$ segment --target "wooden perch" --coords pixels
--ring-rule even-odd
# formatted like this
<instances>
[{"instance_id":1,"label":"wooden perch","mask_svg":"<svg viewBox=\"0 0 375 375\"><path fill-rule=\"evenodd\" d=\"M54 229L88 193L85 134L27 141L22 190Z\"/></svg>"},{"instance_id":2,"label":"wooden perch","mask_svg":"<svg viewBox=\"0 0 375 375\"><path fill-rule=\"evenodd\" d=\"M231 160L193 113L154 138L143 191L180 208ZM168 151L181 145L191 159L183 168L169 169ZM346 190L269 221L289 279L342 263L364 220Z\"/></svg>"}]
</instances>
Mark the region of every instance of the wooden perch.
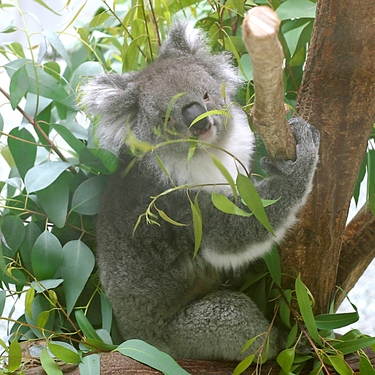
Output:
<instances>
[{"instance_id":1,"label":"wooden perch","mask_svg":"<svg viewBox=\"0 0 375 375\"><path fill-rule=\"evenodd\" d=\"M266 147L269 156L273 162L277 154L282 159L295 160L295 140L292 131L285 118L286 112L284 101L284 90L282 65L284 57L283 50L280 42L278 36L280 21L277 15L270 7L264 6L259 6L251 9L247 14L243 23L243 36L245 45L250 57L253 68L254 85L255 93L255 102L250 114L251 121L255 130L261 137Z\"/></svg>"}]
</instances>

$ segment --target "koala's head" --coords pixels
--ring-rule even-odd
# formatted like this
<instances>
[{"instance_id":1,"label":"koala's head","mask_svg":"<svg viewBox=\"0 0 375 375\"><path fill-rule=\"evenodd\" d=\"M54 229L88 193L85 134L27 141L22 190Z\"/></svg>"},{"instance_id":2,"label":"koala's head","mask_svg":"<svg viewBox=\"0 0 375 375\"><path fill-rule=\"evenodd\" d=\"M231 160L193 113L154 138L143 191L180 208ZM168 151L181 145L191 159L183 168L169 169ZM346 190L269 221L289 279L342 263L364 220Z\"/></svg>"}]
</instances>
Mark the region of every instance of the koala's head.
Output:
<instances>
[{"instance_id":1,"label":"koala's head","mask_svg":"<svg viewBox=\"0 0 375 375\"><path fill-rule=\"evenodd\" d=\"M187 23L176 22L171 28L167 39L160 49L159 56L154 62L139 72L130 72L123 75L115 74L105 74L98 76L83 88L83 99L86 111L100 117L97 132L101 147L118 153L122 147L126 147L127 133L129 129L138 140L155 144L168 139L196 137L203 142L216 143L225 133L226 118L221 115L210 115L191 125L196 118L208 111L220 109L231 102L240 82L227 54L210 54L204 34ZM189 146L185 143L178 146L184 149ZM225 100L222 94L225 86Z\"/></svg>"}]
</instances>

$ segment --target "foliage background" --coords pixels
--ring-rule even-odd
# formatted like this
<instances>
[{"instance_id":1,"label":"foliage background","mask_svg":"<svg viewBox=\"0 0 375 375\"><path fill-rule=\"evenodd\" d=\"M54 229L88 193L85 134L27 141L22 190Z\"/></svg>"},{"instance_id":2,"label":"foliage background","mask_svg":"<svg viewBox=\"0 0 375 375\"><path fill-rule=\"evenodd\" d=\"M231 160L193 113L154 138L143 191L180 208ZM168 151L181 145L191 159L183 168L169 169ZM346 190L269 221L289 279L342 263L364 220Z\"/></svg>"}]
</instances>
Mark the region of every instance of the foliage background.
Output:
<instances>
[{"instance_id":1,"label":"foliage background","mask_svg":"<svg viewBox=\"0 0 375 375\"><path fill-rule=\"evenodd\" d=\"M9 87L1 87L4 95L10 94L7 101L14 111L24 115L16 127L9 129L8 119L0 115L1 153L10 168L9 176L0 183L2 212L0 218L2 262L0 278L5 286L0 295L0 308L4 306L7 289L16 298L25 293L25 313L16 324L10 325L13 339L48 338L58 334L80 341L87 337L95 347L111 348L112 340L110 336L112 322L111 309L100 289L94 266L95 232L95 216L99 207L100 195L110 174L116 169L116 160L113 155L97 148L92 124L79 111L76 104L79 99L79 87L88 77L106 71L123 72L141 68L154 59L173 16L188 17L207 32L214 50L226 50L232 53L240 74L247 81L239 97L241 104L250 105L253 97L251 65L241 38L242 14L251 6L265 4L267 1L187 1L183 2L167 1L145 2L120 0L112 3L104 1L89 24L76 28L75 42L67 47L61 34L45 30L39 32L37 45L27 29L27 24L23 25L26 41L26 48L16 41L0 45L0 52L6 61L2 75L7 74L10 79ZM285 74L285 100L293 111L301 78L314 18L314 1L273 0L272 4L282 21L281 38L286 55ZM10 8L18 12L23 23L21 2L10 1L0 5L1 14L6 15ZM11 36L15 29L10 22L1 24L1 32ZM37 0L38 5L48 9L47 3ZM77 9L71 21L82 9Z\"/></svg>"}]
</instances>

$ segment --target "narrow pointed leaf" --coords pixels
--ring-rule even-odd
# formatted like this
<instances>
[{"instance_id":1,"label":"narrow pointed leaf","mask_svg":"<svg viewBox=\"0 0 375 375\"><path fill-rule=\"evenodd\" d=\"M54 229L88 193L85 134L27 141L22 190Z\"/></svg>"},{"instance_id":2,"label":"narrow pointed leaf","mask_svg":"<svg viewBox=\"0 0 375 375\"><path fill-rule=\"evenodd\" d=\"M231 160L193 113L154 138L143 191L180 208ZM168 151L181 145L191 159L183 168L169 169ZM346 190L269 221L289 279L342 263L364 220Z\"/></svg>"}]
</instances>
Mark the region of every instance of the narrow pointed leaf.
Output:
<instances>
[{"instance_id":1,"label":"narrow pointed leaf","mask_svg":"<svg viewBox=\"0 0 375 375\"><path fill-rule=\"evenodd\" d=\"M166 374L171 375L189 375L185 370L181 368L173 358L150 345L140 340L133 339L124 342L118 346L116 350L122 354L134 359L145 364Z\"/></svg>"},{"instance_id":2,"label":"narrow pointed leaf","mask_svg":"<svg viewBox=\"0 0 375 375\"><path fill-rule=\"evenodd\" d=\"M247 217L252 216L252 213L244 211L235 204L224 195L216 193L213 192L211 196L212 201L215 207L221 211L228 214L234 214L240 216Z\"/></svg>"},{"instance_id":3,"label":"narrow pointed leaf","mask_svg":"<svg viewBox=\"0 0 375 375\"><path fill-rule=\"evenodd\" d=\"M237 187L241 197L244 201L247 206L264 227L272 234L274 234L273 230L270 224L260 197L252 182L248 177L244 175L239 173L237 177Z\"/></svg>"},{"instance_id":4,"label":"narrow pointed leaf","mask_svg":"<svg viewBox=\"0 0 375 375\"><path fill-rule=\"evenodd\" d=\"M43 369L46 373L48 375L63 375L63 373L60 368L59 366L52 357L51 357L46 348L44 348L41 353L40 355L40 359Z\"/></svg>"},{"instance_id":5,"label":"narrow pointed leaf","mask_svg":"<svg viewBox=\"0 0 375 375\"><path fill-rule=\"evenodd\" d=\"M28 73L25 65L24 65L14 73L11 79L10 84L10 103L13 110L17 107L21 100L27 92L29 84Z\"/></svg>"}]
</instances>

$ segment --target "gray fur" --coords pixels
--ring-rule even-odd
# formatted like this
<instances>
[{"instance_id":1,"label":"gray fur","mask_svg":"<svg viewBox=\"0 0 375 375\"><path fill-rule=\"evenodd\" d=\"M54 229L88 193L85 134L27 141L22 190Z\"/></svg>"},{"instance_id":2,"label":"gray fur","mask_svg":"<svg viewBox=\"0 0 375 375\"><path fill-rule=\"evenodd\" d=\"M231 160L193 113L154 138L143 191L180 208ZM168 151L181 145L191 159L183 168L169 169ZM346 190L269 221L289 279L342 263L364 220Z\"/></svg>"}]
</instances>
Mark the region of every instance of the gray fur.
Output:
<instances>
[{"instance_id":1,"label":"gray fur","mask_svg":"<svg viewBox=\"0 0 375 375\"><path fill-rule=\"evenodd\" d=\"M234 101L234 95L240 83L228 56L224 54L210 55L203 33L186 24L176 23L172 28L157 60L141 71L122 75L112 74L98 76L85 87L85 103L88 112L101 117L97 132L102 146L117 153L122 163L118 172L114 174L103 198L97 226L97 258L102 286L113 307L118 327L124 339L140 338L176 357L230 360L238 360L255 351L262 343L262 339L257 340L249 350L241 354L241 348L248 339L267 331L269 323L249 297L223 286L228 279L241 273L245 266L268 251L274 241L279 242L292 225L312 186L312 180L318 158L319 133L302 119L290 120L297 142L297 159L294 163L280 160L276 169L263 161L263 167L273 173L272 177L258 182L256 186L262 198L281 200L267 208L268 217L276 233L276 239L253 217L247 218L221 213L211 203L212 185L203 187L198 195L203 221L203 240L198 254L194 259L194 238L190 205L185 191L181 190L167 195L157 201L157 206L175 220L189 226L179 227L160 220L160 226L141 223L133 237L133 229L139 215L144 213L152 197L172 187L170 178L177 184L220 184L227 182L213 164L207 150L215 154L227 168L235 179L240 165L225 153L215 148L199 147L190 162L186 163L188 143L175 144L156 150L170 176L164 175L155 159L155 153L151 153L138 160L125 177L121 174L131 159L126 141L129 129L139 140L156 144L164 140L198 135L199 139L227 149L249 168L253 152L254 136L249 128L246 115L236 106L231 106L227 119L220 115L209 116L196 127L189 128L191 118L202 111L222 108ZM270 357L275 357L285 339L276 327L271 332ZM164 131L165 115L172 97L180 93L185 93L175 101L171 114L170 126L177 134ZM214 188L233 199L230 189L223 184ZM222 97L222 83L226 87L226 99ZM193 199L198 190L193 188L189 193Z\"/></svg>"}]
</instances>

